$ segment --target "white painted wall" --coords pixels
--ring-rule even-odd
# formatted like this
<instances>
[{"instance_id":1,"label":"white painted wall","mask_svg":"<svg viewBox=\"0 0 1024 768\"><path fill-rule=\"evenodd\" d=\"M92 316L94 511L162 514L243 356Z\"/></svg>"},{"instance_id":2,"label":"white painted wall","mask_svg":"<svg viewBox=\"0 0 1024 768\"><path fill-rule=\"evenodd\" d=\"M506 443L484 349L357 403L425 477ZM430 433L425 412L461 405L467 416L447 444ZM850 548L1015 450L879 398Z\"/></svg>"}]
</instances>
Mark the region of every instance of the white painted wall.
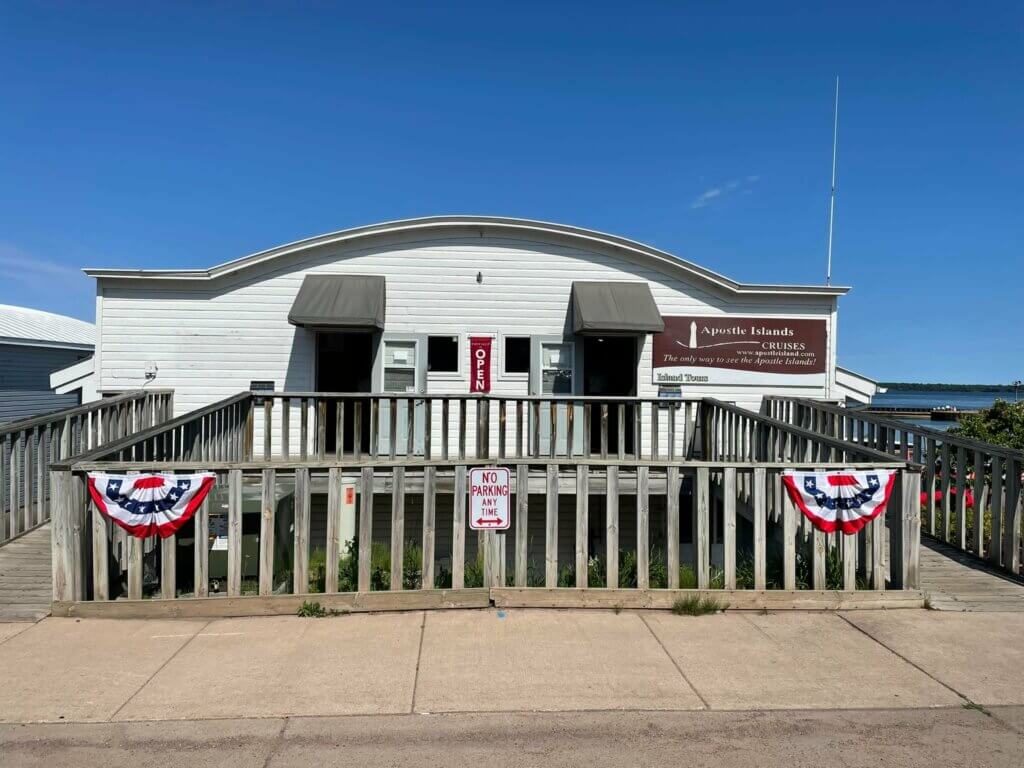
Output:
<instances>
[{"instance_id":1,"label":"white painted wall","mask_svg":"<svg viewBox=\"0 0 1024 768\"><path fill-rule=\"evenodd\" d=\"M829 387L703 386L683 389L688 395L711 395L756 409L765 393L826 398L835 381L835 298L827 295L737 296L701 277L670 274L641 263L613 245L582 243L572 236L488 234L481 226L462 230L391 234L350 244L320 245L211 280L174 280L99 278L97 305L97 371L101 390L133 389L142 385L147 364L159 370L151 386L173 388L176 413L180 414L246 389L252 379L273 379L278 390L307 391L314 389L314 333L288 324L287 315L304 277L312 273L385 275L387 283L386 333L460 335L462 372L428 375L428 393L468 392L468 335L495 335L492 382L493 394L526 395L529 387L524 376L502 376L501 334L560 336L572 333L569 316L571 284L576 280L647 280L662 314L763 315L826 319L829 329ZM639 395L656 396L651 367L651 336L646 337L638 372Z\"/></svg>"}]
</instances>

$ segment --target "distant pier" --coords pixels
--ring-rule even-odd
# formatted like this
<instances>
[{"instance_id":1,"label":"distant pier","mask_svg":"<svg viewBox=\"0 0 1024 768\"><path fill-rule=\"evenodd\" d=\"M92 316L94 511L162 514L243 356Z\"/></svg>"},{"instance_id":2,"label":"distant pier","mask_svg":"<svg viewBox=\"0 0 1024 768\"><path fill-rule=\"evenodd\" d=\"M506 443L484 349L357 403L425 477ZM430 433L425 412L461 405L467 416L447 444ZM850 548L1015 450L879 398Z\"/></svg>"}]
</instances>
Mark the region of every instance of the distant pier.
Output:
<instances>
[{"instance_id":1,"label":"distant pier","mask_svg":"<svg viewBox=\"0 0 1024 768\"><path fill-rule=\"evenodd\" d=\"M959 421L962 416L977 414L979 409L962 409L950 406L933 408L929 407L885 406L870 406L862 410L868 413L872 413L897 418L930 419L936 421Z\"/></svg>"}]
</instances>

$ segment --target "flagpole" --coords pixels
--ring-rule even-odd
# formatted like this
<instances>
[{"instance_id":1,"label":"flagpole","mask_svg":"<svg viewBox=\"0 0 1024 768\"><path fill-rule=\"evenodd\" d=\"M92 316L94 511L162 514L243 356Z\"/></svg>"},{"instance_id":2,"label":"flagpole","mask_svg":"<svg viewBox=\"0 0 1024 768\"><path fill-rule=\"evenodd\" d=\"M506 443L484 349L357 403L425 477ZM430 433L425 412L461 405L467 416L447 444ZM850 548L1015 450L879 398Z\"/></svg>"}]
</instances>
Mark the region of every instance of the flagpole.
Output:
<instances>
[{"instance_id":1,"label":"flagpole","mask_svg":"<svg viewBox=\"0 0 1024 768\"><path fill-rule=\"evenodd\" d=\"M838 126L839 76L836 76L834 115L834 125L832 171L830 199L830 206L828 232L827 263L826 285L831 285L832 257L833 229L836 185L836 169Z\"/></svg>"}]
</instances>

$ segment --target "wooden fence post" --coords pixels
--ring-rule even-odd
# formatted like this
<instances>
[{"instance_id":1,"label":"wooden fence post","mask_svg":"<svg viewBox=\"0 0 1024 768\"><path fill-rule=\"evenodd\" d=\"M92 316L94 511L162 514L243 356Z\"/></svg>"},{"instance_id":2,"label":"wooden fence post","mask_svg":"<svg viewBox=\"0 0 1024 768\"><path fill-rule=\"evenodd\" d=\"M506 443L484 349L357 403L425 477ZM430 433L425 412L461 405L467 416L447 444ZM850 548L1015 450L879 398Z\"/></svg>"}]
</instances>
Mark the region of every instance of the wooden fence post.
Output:
<instances>
[{"instance_id":1,"label":"wooden fence post","mask_svg":"<svg viewBox=\"0 0 1024 768\"><path fill-rule=\"evenodd\" d=\"M1004 522L1003 549L1003 568L1015 574L1020 572L1021 528L1024 516L1024 498L1021 493L1021 486L1022 460L1008 458L1005 463L1006 469L1006 496L1003 511Z\"/></svg>"},{"instance_id":2,"label":"wooden fence post","mask_svg":"<svg viewBox=\"0 0 1024 768\"><path fill-rule=\"evenodd\" d=\"M82 570L82 547L80 539L83 533L83 499L77 488L79 481L70 470L50 472L51 496L52 585L53 600L57 603L83 600L85 576Z\"/></svg>"},{"instance_id":3,"label":"wooden fence post","mask_svg":"<svg viewBox=\"0 0 1024 768\"><path fill-rule=\"evenodd\" d=\"M310 516L310 475L308 467L300 467L295 470L293 552L293 594L304 594L309 592L309 566Z\"/></svg>"},{"instance_id":4,"label":"wooden fence post","mask_svg":"<svg viewBox=\"0 0 1024 768\"><path fill-rule=\"evenodd\" d=\"M890 547L890 589L917 589L919 584L920 514L920 493L921 475L917 472L905 469L899 471L896 486L887 506L886 516L889 523Z\"/></svg>"},{"instance_id":5,"label":"wooden fence post","mask_svg":"<svg viewBox=\"0 0 1024 768\"><path fill-rule=\"evenodd\" d=\"M242 554L242 470L230 470L228 474L228 488L229 496L228 519L227 585L227 591L229 598L241 595L242 567L243 563ZM298 507L298 496L296 492L296 507Z\"/></svg>"},{"instance_id":6,"label":"wooden fence post","mask_svg":"<svg viewBox=\"0 0 1024 768\"><path fill-rule=\"evenodd\" d=\"M920 471L906 471L904 475L903 500L904 550L905 571L904 589L918 589L920 585L920 542L921 534L920 501L921 475Z\"/></svg>"},{"instance_id":7,"label":"wooden fence post","mask_svg":"<svg viewBox=\"0 0 1024 768\"><path fill-rule=\"evenodd\" d=\"M588 547L589 525L589 465L581 464L576 467L577 478L576 497L576 523L575 546L576 574L576 586L585 589L588 585L588 574L589 556Z\"/></svg>"}]
</instances>

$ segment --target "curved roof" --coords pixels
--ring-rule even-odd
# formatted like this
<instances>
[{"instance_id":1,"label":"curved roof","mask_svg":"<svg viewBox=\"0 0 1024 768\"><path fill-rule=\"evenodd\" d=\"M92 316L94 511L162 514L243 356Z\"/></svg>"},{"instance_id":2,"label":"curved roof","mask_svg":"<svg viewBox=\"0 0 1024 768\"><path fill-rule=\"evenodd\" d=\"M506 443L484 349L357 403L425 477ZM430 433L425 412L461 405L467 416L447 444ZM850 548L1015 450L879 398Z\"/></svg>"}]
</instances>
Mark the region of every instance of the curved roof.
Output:
<instances>
[{"instance_id":1,"label":"curved roof","mask_svg":"<svg viewBox=\"0 0 1024 768\"><path fill-rule=\"evenodd\" d=\"M93 324L63 315L22 307L0 304L0 344L64 347L87 349L93 349L95 342L95 328Z\"/></svg>"},{"instance_id":2,"label":"curved roof","mask_svg":"<svg viewBox=\"0 0 1024 768\"><path fill-rule=\"evenodd\" d=\"M99 278L129 278L195 280L210 280L277 258L325 245L347 243L380 235L419 231L424 233L469 227L477 227L521 237L555 235L579 241L581 246L605 245L624 252L635 260L650 264L664 272L717 285L727 292L739 294L812 294L838 296L848 292L850 288L818 285L772 285L744 284L663 251L635 241L597 231L562 224L515 218L472 215L438 216L393 221L343 230L293 242L220 264L208 269L84 269L87 275Z\"/></svg>"}]
</instances>

